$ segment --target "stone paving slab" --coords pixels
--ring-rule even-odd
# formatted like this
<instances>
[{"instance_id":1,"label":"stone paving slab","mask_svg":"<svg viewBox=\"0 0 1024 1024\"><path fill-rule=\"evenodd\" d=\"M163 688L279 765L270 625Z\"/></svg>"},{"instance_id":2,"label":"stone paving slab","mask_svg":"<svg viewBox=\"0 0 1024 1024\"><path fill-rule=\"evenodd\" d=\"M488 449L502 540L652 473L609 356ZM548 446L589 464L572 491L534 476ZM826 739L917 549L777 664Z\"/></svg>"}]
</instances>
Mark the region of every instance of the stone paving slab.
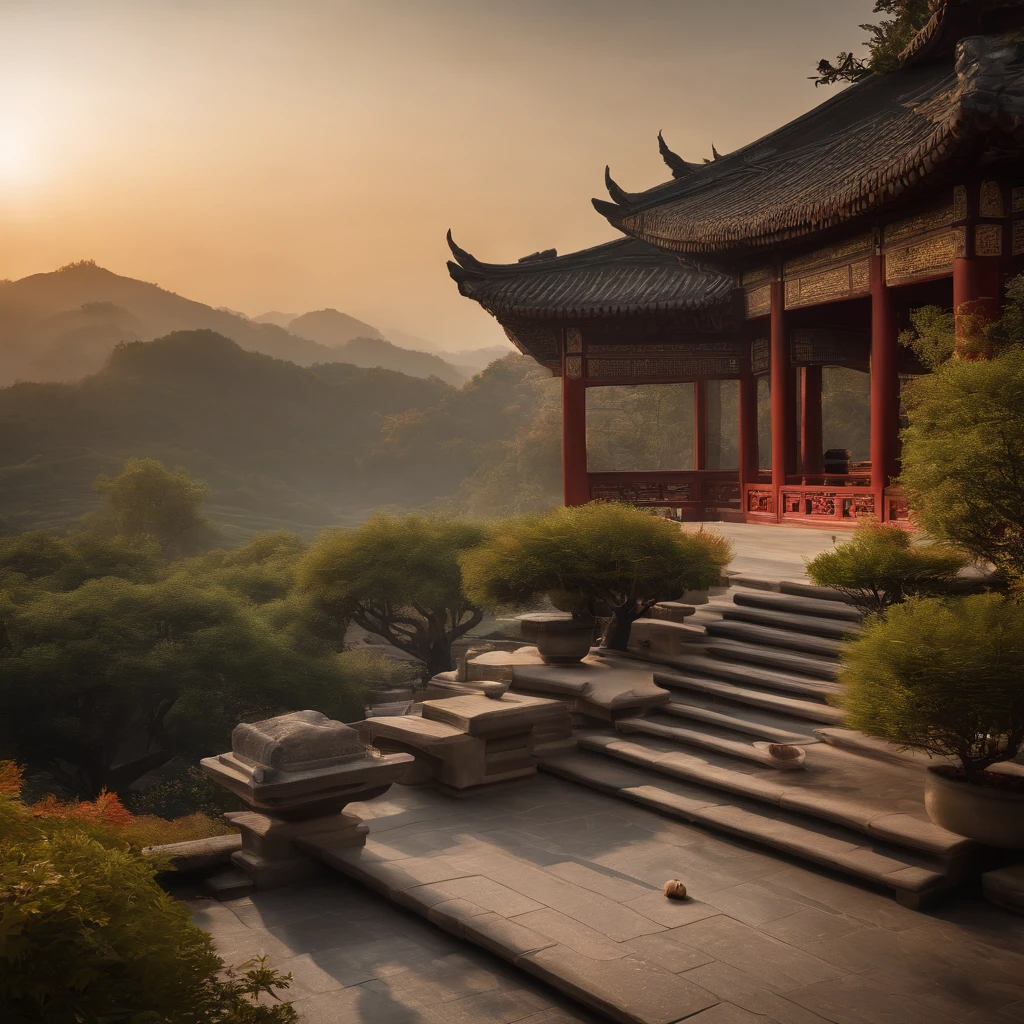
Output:
<instances>
[{"instance_id":1,"label":"stone paving slab","mask_svg":"<svg viewBox=\"0 0 1024 1024\"><path fill-rule=\"evenodd\" d=\"M609 797L546 776L516 790L471 801L453 801L436 792L393 787L386 799L354 807L371 828L365 849L320 849L327 862L439 926L451 942L468 941L549 985L604 1019L635 1024L753 1024L819 1024L823 1021L881 1024L1024 1022L1024 932L1018 920L972 896L956 897L927 914L909 910L880 895ZM435 1016L422 988L386 996L403 1007L395 1022L473 1019L455 1014ZM498 999L496 1012L479 1020L532 1021L518 996ZM685 902L668 901L660 888L669 877L682 878L691 894ZM314 948L331 940L332 924L308 928ZM363 981L365 1007L386 997ZM467 1013L487 992L459 997ZM269 929L267 938L284 943L286 925ZM224 940L238 945L241 934L233 928ZM378 1020L339 1013L333 1020Z\"/></svg>"}]
</instances>

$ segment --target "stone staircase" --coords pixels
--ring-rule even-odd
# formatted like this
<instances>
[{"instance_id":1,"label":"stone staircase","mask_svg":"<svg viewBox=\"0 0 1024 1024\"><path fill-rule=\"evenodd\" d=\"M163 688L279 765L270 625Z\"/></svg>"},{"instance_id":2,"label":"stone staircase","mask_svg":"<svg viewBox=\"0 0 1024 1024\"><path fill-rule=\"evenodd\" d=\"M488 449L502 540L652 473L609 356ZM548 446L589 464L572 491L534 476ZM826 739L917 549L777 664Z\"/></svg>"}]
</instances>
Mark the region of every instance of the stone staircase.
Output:
<instances>
[{"instance_id":1,"label":"stone staircase","mask_svg":"<svg viewBox=\"0 0 1024 1024\"><path fill-rule=\"evenodd\" d=\"M740 585L720 590L689 615L678 605L654 611L661 631L675 619L686 641L673 645L678 654L653 653L641 645L630 653L652 665L655 683L671 692L671 701L646 713L620 717L605 727L595 723L577 730L577 751L545 761L545 770L699 825L722 831L888 889L902 903L913 906L956 883L968 869L973 843L934 825L923 810L924 762L843 727L843 713L826 701L840 690L836 680L841 642L860 628L860 613L833 595L805 585L783 583L778 591L741 579Z\"/></svg>"}]
</instances>

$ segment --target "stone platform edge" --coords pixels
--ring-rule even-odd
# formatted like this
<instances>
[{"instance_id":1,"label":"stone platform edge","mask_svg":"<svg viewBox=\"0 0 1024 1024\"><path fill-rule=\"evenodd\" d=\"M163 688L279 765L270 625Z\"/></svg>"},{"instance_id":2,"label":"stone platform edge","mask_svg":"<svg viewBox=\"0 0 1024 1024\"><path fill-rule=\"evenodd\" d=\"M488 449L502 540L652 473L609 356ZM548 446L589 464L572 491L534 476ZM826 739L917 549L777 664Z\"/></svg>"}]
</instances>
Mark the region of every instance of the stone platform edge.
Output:
<instances>
[{"instance_id":1,"label":"stone platform edge","mask_svg":"<svg viewBox=\"0 0 1024 1024\"><path fill-rule=\"evenodd\" d=\"M372 836L364 848L332 849L328 846L304 842L304 848L347 876L363 884L393 902L421 916L456 937L482 947L514 966L550 985L588 1009L593 1010L621 1024L676 1024L722 1002L716 995L637 955L614 960L594 960L517 922L466 900L437 895L437 883L475 876L477 872L454 869L428 872L420 878L406 871L401 862L375 854ZM651 931L663 930L652 920Z\"/></svg>"}]
</instances>

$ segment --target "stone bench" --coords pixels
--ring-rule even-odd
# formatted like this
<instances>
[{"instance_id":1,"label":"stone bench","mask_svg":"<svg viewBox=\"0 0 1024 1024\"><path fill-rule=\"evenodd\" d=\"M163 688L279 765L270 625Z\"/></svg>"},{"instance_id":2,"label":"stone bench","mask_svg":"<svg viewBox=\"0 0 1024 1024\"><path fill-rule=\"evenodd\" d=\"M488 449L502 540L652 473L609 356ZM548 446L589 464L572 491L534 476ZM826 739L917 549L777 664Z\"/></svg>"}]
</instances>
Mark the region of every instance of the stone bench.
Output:
<instances>
[{"instance_id":1,"label":"stone bench","mask_svg":"<svg viewBox=\"0 0 1024 1024\"><path fill-rule=\"evenodd\" d=\"M492 651L467 659L465 683L436 676L431 684L443 687L469 687L485 679L500 679L510 683L514 693L558 699L576 716L604 721L612 721L619 717L640 715L669 701L669 692L654 683L653 671L609 652L593 652L577 664L545 664L535 647L523 647L513 652Z\"/></svg>"}]
</instances>

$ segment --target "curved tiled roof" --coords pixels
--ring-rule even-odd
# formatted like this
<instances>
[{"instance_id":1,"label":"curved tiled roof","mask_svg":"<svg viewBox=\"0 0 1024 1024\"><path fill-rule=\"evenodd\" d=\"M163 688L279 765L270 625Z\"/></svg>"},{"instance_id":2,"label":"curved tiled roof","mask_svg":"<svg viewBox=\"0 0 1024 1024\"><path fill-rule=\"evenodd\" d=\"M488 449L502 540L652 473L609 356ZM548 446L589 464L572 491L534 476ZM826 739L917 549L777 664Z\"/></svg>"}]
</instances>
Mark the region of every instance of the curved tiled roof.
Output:
<instances>
[{"instance_id":1,"label":"curved tiled roof","mask_svg":"<svg viewBox=\"0 0 1024 1024\"><path fill-rule=\"evenodd\" d=\"M595 207L623 233L676 252L727 252L762 247L824 231L890 204L908 189L924 184L954 159L968 159L996 133L1018 146L1024 143L1024 31L991 36L973 36L959 40L955 60L911 61L897 72L862 80L798 119L746 147L703 166L687 165L681 177L642 193L627 193L608 178L613 203L595 200ZM1024 3L1002 4L1015 18L1024 15ZM941 25L932 31L933 46L942 35Z\"/></svg>"},{"instance_id":2,"label":"curved tiled roof","mask_svg":"<svg viewBox=\"0 0 1024 1024\"><path fill-rule=\"evenodd\" d=\"M553 251L536 254L509 266L483 263L453 243L450 232L447 239L457 262L448 262L448 268L462 295L474 299L495 316L572 319L618 315L638 315L647 313L700 311L730 305L737 282L731 275L715 268L698 265L641 241L625 238L565 256L556 256Z\"/></svg>"}]
</instances>

